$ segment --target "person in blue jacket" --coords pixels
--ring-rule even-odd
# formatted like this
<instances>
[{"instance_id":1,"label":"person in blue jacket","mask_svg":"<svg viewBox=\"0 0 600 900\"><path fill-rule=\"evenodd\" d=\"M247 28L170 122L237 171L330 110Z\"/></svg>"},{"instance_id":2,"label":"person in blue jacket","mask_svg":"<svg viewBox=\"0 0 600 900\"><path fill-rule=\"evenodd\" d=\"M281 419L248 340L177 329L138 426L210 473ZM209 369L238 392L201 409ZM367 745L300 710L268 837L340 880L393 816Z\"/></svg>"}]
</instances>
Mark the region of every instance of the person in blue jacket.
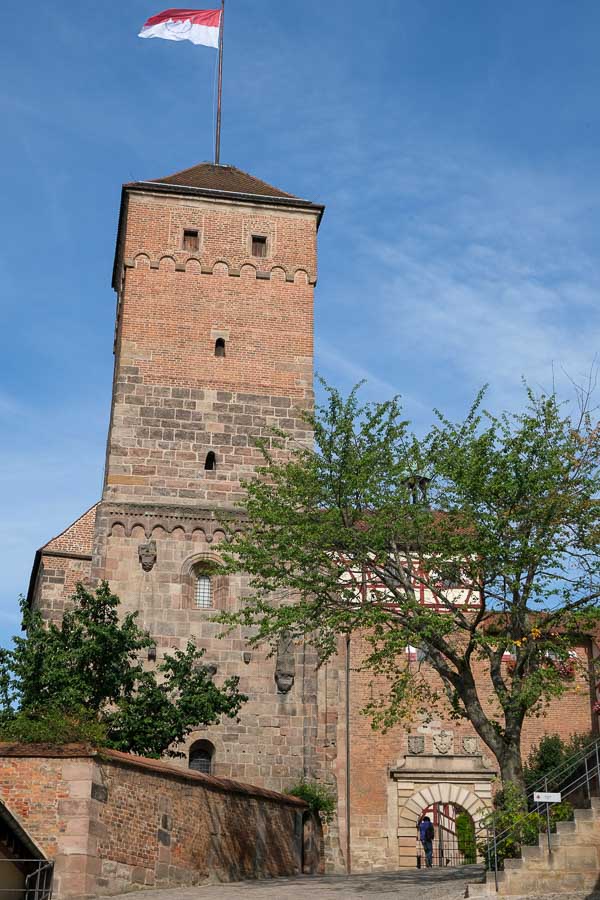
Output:
<instances>
[{"instance_id":1,"label":"person in blue jacket","mask_svg":"<svg viewBox=\"0 0 600 900\"><path fill-rule=\"evenodd\" d=\"M432 867L433 851L433 841L435 836L435 832L433 824L428 816L424 816L419 825L419 838L424 850L427 867Z\"/></svg>"}]
</instances>

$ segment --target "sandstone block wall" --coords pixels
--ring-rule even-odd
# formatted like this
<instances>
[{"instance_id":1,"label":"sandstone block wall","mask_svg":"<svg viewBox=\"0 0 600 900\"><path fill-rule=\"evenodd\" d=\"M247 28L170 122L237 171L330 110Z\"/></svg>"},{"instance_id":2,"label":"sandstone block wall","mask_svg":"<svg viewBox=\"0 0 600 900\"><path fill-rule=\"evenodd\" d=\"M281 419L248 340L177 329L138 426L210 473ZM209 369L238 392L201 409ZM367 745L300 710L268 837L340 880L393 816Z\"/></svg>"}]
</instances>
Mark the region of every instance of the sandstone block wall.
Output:
<instances>
[{"instance_id":1,"label":"sandstone block wall","mask_svg":"<svg viewBox=\"0 0 600 900\"><path fill-rule=\"evenodd\" d=\"M99 754L77 747L53 749L0 745L0 788L2 799L49 858L56 861L55 900L80 900L149 886L199 884L209 879L225 881L243 878L289 875L303 871L303 838L307 817L306 805L300 800L227 780L181 770L166 763L142 759L110 751ZM315 822L311 823L311 866L318 870L318 843L312 839Z\"/></svg>"},{"instance_id":2,"label":"sandstone block wall","mask_svg":"<svg viewBox=\"0 0 600 900\"><path fill-rule=\"evenodd\" d=\"M211 621L220 609L237 609L248 586L245 577L213 578L213 609L196 609L194 601L194 565L219 560L219 544L223 534L214 513L189 508L172 510L146 504L138 507L106 502L99 510L98 534L102 536L101 565L97 575L109 579L112 590L121 598L123 612L138 611L138 623L151 633L157 644L157 666L168 652L184 648L190 639L205 650L205 663L216 667L215 680L218 685L234 674L240 678L240 689L249 698L237 717L196 731L190 736L187 746L199 739L210 741L215 749L213 760L214 774L242 779L284 792L304 777L313 778L315 769L316 699L316 655L307 647L299 645L294 649L293 684L287 693L280 692L275 679L276 655L269 656L269 647L249 649L247 642L248 633L239 628L222 638L223 627ZM138 546L150 538L156 543L156 562L150 571L144 571L138 559Z\"/></svg>"}]
</instances>

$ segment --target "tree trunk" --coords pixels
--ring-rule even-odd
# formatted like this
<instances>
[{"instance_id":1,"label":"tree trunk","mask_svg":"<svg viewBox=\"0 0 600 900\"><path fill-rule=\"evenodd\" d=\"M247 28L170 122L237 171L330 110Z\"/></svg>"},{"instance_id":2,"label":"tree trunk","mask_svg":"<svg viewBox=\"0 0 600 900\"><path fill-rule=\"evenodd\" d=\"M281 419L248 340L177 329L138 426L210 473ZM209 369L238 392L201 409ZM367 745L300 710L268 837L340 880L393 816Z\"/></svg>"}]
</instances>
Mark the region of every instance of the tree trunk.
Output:
<instances>
[{"instance_id":1,"label":"tree trunk","mask_svg":"<svg viewBox=\"0 0 600 900\"><path fill-rule=\"evenodd\" d=\"M521 755L521 749L519 744L510 743L505 745L504 749L498 758L501 779L503 784L512 783L524 793L526 792Z\"/></svg>"}]
</instances>

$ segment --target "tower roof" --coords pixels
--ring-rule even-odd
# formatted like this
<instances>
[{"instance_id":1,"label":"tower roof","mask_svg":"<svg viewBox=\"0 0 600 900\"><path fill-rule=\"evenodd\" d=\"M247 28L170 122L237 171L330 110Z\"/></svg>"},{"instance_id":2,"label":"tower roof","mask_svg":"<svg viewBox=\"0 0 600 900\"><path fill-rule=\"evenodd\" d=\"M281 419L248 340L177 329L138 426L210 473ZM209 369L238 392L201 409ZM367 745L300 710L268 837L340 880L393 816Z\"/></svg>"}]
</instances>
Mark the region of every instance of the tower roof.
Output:
<instances>
[{"instance_id":1,"label":"tower roof","mask_svg":"<svg viewBox=\"0 0 600 900\"><path fill-rule=\"evenodd\" d=\"M318 204L283 191L233 166L227 165L216 165L210 162L203 162L191 167L161 178L125 183L122 188L121 204L113 270L113 287L117 290L117 273L126 215L128 194L143 193L178 195L259 206L282 207L316 215L318 229L325 208L322 204Z\"/></svg>"},{"instance_id":2,"label":"tower roof","mask_svg":"<svg viewBox=\"0 0 600 900\"><path fill-rule=\"evenodd\" d=\"M281 190L233 166L225 165L216 165L206 161L168 176L156 179L151 179L149 183L169 185L235 194L244 194L264 197L300 199L289 193Z\"/></svg>"}]
</instances>

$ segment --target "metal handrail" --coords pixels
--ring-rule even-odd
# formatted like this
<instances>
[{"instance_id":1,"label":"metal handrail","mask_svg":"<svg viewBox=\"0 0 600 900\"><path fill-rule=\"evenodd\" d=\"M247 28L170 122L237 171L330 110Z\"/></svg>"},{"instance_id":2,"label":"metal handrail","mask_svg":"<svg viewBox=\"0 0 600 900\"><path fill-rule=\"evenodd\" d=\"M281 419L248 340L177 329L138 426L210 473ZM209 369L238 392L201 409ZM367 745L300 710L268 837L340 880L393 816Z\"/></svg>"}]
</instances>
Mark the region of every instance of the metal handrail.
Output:
<instances>
[{"instance_id":1,"label":"metal handrail","mask_svg":"<svg viewBox=\"0 0 600 900\"><path fill-rule=\"evenodd\" d=\"M591 797L591 784L595 781L600 787L600 738L591 741L588 745L532 784L525 795L528 809L508 828L499 833L496 830L495 815L493 811L487 816L475 834L476 845L484 845L488 869L492 870L492 854L496 892L498 888L498 848L501 843L519 828L519 824L524 824L533 811L540 814L540 808L545 808L548 849L551 855L552 849L550 836L551 828L549 804L534 803L534 795L542 787L547 791L549 783L561 792L561 800L569 797L584 787L589 801ZM572 781L567 781L568 775L576 771L581 767L585 768L583 772L576 775Z\"/></svg>"},{"instance_id":2,"label":"metal handrail","mask_svg":"<svg viewBox=\"0 0 600 900\"><path fill-rule=\"evenodd\" d=\"M36 868L25 875L25 885L22 889L16 888L0 888L0 900L3 894L9 894L13 896L18 892L22 894L24 900L51 900L53 889L54 862L50 860L11 858L0 858L0 864L10 864L18 866L25 865L30 866L35 864Z\"/></svg>"}]
</instances>

